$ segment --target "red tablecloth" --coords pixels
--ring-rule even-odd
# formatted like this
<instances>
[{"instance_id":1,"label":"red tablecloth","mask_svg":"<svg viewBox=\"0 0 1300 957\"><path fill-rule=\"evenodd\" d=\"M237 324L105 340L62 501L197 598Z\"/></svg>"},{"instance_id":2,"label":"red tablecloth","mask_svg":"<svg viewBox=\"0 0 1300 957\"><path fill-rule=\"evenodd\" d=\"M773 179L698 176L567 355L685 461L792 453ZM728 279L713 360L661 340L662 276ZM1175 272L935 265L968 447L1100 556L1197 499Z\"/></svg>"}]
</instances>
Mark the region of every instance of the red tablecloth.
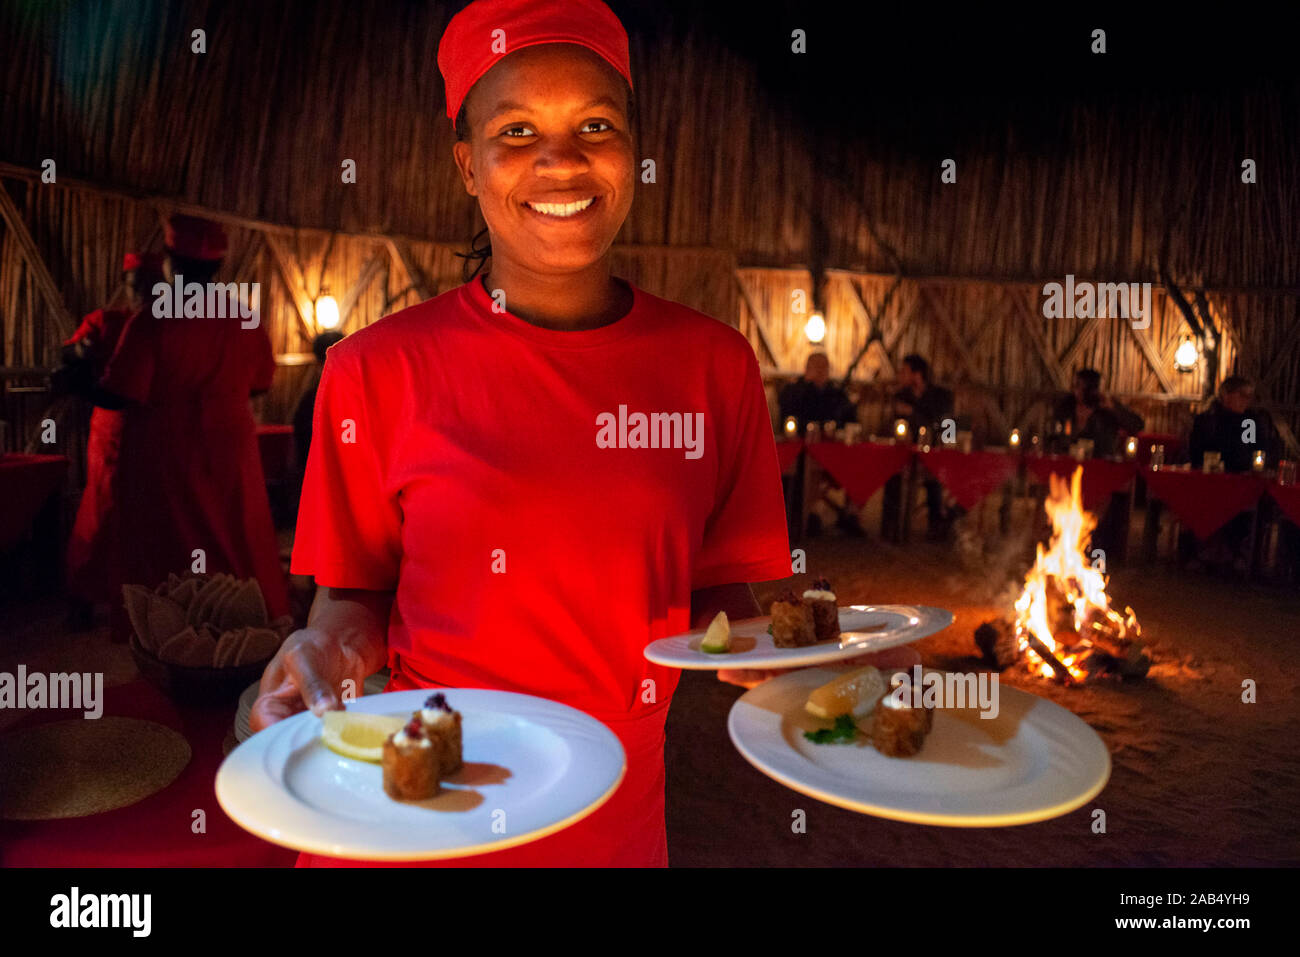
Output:
<instances>
[{"instance_id":1,"label":"red tablecloth","mask_svg":"<svg viewBox=\"0 0 1300 957\"><path fill-rule=\"evenodd\" d=\"M1253 507L1265 490L1265 483L1255 475L1221 473L1207 474L1200 471L1162 470L1143 472L1150 494L1167 505L1184 525L1202 540L1211 535L1239 513Z\"/></svg>"},{"instance_id":2,"label":"red tablecloth","mask_svg":"<svg viewBox=\"0 0 1300 957\"><path fill-rule=\"evenodd\" d=\"M267 482L287 480L292 473L294 466L294 438L292 425L261 424L255 427L264 475Z\"/></svg>"},{"instance_id":3,"label":"red tablecloth","mask_svg":"<svg viewBox=\"0 0 1300 957\"><path fill-rule=\"evenodd\" d=\"M803 448L802 439L792 441L778 441L776 444L780 469L783 474L793 466Z\"/></svg>"},{"instance_id":4,"label":"red tablecloth","mask_svg":"<svg viewBox=\"0 0 1300 957\"><path fill-rule=\"evenodd\" d=\"M1090 510L1095 510L1104 506L1112 494L1126 487L1133 479L1137 472L1136 462L1113 462L1102 459L1091 459L1080 463L1068 456L1047 456L1043 457L1026 457L1027 469L1042 483L1047 484L1052 473L1069 480L1079 465L1083 465L1082 493L1083 505Z\"/></svg>"},{"instance_id":5,"label":"red tablecloth","mask_svg":"<svg viewBox=\"0 0 1300 957\"><path fill-rule=\"evenodd\" d=\"M23 539L41 509L49 498L63 483L69 462L66 457L58 455L9 454L0 456L0 551L11 548Z\"/></svg>"},{"instance_id":6,"label":"red tablecloth","mask_svg":"<svg viewBox=\"0 0 1300 957\"><path fill-rule=\"evenodd\" d=\"M868 501L884 484L887 480L904 469L913 455L913 447L909 444L892 445L869 443L849 445L838 443L821 442L808 445L807 450L810 456L838 482L852 501L860 505Z\"/></svg>"},{"instance_id":7,"label":"red tablecloth","mask_svg":"<svg viewBox=\"0 0 1300 957\"><path fill-rule=\"evenodd\" d=\"M1180 435L1165 433L1154 433L1142 432L1137 437L1138 441L1137 462L1141 468L1149 467L1152 447L1156 444L1162 444L1165 448L1165 464L1173 464L1179 462L1187 444L1186 439Z\"/></svg>"},{"instance_id":8,"label":"red tablecloth","mask_svg":"<svg viewBox=\"0 0 1300 957\"><path fill-rule=\"evenodd\" d=\"M933 449L928 452L918 453L918 457L927 470L947 489L960 506L968 510L975 508L986 496L1015 476L1019 466L1019 457L1011 454L981 451L966 453L953 449Z\"/></svg>"},{"instance_id":9,"label":"red tablecloth","mask_svg":"<svg viewBox=\"0 0 1300 957\"><path fill-rule=\"evenodd\" d=\"M1269 495L1278 505L1284 514L1296 525L1300 527L1300 485L1281 486L1275 481L1268 484L1267 489Z\"/></svg>"},{"instance_id":10,"label":"red tablecloth","mask_svg":"<svg viewBox=\"0 0 1300 957\"><path fill-rule=\"evenodd\" d=\"M151 720L177 730L186 737L193 751L191 761L171 785L131 806L83 818L27 822L0 821L0 864L11 866L83 867L88 866L293 866L297 852L262 841L235 825L220 808L214 792L215 773L223 758L222 743L233 722L235 705L217 709L180 708L143 680L104 690L104 714ZM16 727L82 716L81 712L45 711ZM191 829L194 810L205 811L207 833L195 834Z\"/></svg>"}]
</instances>

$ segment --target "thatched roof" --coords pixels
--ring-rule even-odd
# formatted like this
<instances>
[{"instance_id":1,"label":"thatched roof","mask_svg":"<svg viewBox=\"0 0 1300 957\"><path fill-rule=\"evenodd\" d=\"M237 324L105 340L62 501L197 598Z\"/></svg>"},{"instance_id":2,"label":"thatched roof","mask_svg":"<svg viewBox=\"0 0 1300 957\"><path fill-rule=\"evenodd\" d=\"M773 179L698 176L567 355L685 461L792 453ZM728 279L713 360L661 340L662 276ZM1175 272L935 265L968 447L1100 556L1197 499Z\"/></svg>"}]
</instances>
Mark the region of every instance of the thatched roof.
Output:
<instances>
[{"instance_id":1,"label":"thatched roof","mask_svg":"<svg viewBox=\"0 0 1300 957\"><path fill-rule=\"evenodd\" d=\"M630 29L639 114L639 152L657 162L658 183L641 186L620 240L623 266L660 294L675 296L747 329L762 360L778 369L796 366L807 344L766 345L729 270L735 267L820 267L893 276L1058 281L1067 273L1102 281L1175 281L1184 288L1205 288L1214 314L1230 330L1228 355L1242 371L1269 377L1265 394L1295 415L1300 400L1300 83L1272 80L1248 47L1216 26L1213 53L1198 54L1202 25L1144 24L1129 14L1109 30L1110 53L1088 53L1089 24L957 24L919 11L905 24L828 7L611 1ZM120 249L152 240L157 204L187 203L247 225L232 247L245 266L301 284L309 296L321 280L346 290L367 267L377 247L328 232L401 239L435 291L456 279L454 257L480 224L455 172L434 52L452 7L443 3L116 2L8 5L3 13L5 120L0 169L70 310L87 312L112 291ZM987 390L1043 390L1057 387L1051 364L1018 326L1020 360L991 351L967 358L914 291L893 301L888 323L927 323L913 338L931 351L939 373ZM1122 330L1104 331L1072 351L1081 327L1057 323L1043 333L1053 355L1100 366L1127 393L1167 392L1150 359ZM0 262L0 311L6 319L4 366L46 362L51 339L22 326L45 321L7 232ZM364 323L420 294L393 256L383 256L384 290L361 293L355 320ZM293 295L284 295L275 336L283 353L305 349ZM1008 309L1002 293L969 301L956 324L976 330ZM845 313L836 358L841 367L871 333ZM1151 335L1160 362L1185 331L1176 314ZM38 185L34 173L45 158L56 158L62 190ZM263 238L267 228L286 227L276 266ZM1194 398L1203 390L1200 378L1172 383L1172 392ZM790 53L793 28L808 30L809 54ZM207 30L207 53L191 53L191 30ZM339 182L344 158L357 162L357 184ZM939 181L944 158L957 160L957 183ZM857 283L868 302L882 298L866 274ZM1241 163L1257 164L1257 183L1242 183Z\"/></svg>"}]
</instances>

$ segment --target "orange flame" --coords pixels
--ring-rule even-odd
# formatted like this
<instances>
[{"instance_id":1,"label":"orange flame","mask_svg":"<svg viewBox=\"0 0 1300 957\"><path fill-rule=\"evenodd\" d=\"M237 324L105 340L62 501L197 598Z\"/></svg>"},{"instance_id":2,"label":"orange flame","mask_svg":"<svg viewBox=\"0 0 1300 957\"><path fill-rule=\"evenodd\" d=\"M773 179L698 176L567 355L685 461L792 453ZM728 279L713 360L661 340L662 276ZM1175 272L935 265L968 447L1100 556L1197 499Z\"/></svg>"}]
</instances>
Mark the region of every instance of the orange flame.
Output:
<instances>
[{"instance_id":1,"label":"orange flame","mask_svg":"<svg viewBox=\"0 0 1300 957\"><path fill-rule=\"evenodd\" d=\"M1034 567L1026 574L1025 587L1015 604L1017 636L1020 650L1043 678L1059 677L1050 664L1032 649L1028 635L1032 635L1064 666L1073 681L1084 682L1088 673L1079 662L1092 643L1088 636L1096 623L1106 622L1121 640L1140 636L1140 628L1131 607L1121 614L1110 607L1106 576L1089 561L1087 549L1096 519L1082 508L1081 495L1082 467L1075 471L1069 484L1055 475L1050 475L1050 493L1044 506L1054 528L1046 553L1039 542ZM1061 601L1073 611L1068 621L1052 620L1053 603L1049 599L1049 587L1056 597L1059 610ZM1058 641L1057 634L1064 624L1068 643Z\"/></svg>"}]
</instances>

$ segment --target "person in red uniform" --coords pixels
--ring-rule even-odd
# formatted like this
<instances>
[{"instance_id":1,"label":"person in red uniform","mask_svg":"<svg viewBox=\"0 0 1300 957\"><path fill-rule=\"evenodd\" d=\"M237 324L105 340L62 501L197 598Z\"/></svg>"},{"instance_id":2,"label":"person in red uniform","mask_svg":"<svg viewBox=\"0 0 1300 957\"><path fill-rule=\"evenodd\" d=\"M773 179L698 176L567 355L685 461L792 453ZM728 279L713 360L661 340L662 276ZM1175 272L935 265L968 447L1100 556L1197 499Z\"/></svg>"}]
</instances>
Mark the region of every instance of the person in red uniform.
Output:
<instances>
[{"instance_id":1,"label":"person in red uniform","mask_svg":"<svg viewBox=\"0 0 1300 957\"><path fill-rule=\"evenodd\" d=\"M270 388L275 362L268 338L259 321L241 319L236 309L225 310L234 316L160 317L157 301L154 309L140 311L129 320L99 386L97 403L121 409L122 421L117 483L120 523L122 581L154 587L172 572L182 575L197 569L258 579L271 617L288 612L288 599L258 453L249 397ZM218 223L176 214L166 221L164 277L169 285L198 283L205 291L218 271L226 251L226 234ZM195 564L198 550L202 550L203 566Z\"/></svg>"},{"instance_id":2,"label":"person in red uniform","mask_svg":"<svg viewBox=\"0 0 1300 957\"><path fill-rule=\"evenodd\" d=\"M738 618L759 613L748 583L790 576L790 557L777 456L757 359L743 334L718 320L636 288L610 274L610 247L632 204L638 156L629 129L631 89L627 36L615 15L598 1L478 0L451 20L437 54L458 139L453 154L468 193L477 198L491 238L490 267L485 275L353 333L329 350L320 383L291 571L315 577L319 591L306 629L292 634L265 672L250 721L255 730L309 706L316 714L339 706L339 688L390 665L390 689L477 687L528 693L574 706L605 722L624 743L627 777L609 801L577 824L531 844L456 860L451 866L666 866L664 721L680 672L648 663L642 649L654 640L707 624L720 609ZM648 448L620 426L636 414L678 414L683 429ZM304 854L299 864L348 863ZM493 48L497 29L504 30L506 49Z\"/></svg>"},{"instance_id":3,"label":"person in red uniform","mask_svg":"<svg viewBox=\"0 0 1300 957\"><path fill-rule=\"evenodd\" d=\"M66 552L66 583L69 594L83 603L76 617L79 622L89 625L95 603L113 603L120 599L121 569L117 560L119 527L114 482L116 477L122 418L119 410L95 406L91 412L86 454L86 483ZM86 316L74 334L64 343L64 366L54 376L56 393L79 393L93 398L94 387L100 379L130 317L152 299L151 289L162 276L162 257L156 254L131 252L124 257L123 274L131 296L128 309L99 309Z\"/></svg>"}]
</instances>

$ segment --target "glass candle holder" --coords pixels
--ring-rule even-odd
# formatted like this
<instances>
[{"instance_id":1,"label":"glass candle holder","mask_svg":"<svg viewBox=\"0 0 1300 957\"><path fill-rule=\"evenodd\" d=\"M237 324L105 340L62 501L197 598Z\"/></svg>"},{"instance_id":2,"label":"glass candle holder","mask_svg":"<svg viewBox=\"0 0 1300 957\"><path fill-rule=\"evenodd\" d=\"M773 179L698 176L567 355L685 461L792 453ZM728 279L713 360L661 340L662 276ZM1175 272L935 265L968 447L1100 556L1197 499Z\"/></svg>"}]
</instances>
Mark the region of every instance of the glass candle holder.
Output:
<instances>
[{"instance_id":1,"label":"glass candle holder","mask_svg":"<svg viewBox=\"0 0 1300 957\"><path fill-rule=\"evenodd\" d=\"M1013 429L1010 433L1008 440L1009 447L1013 450L1018 450L1021 445L1021 435L1019 429Z\"/></svg>"},{"instance_id":2,"label":"glass candle holder","mask_svg":"<svg viewBox=\"0 0 1300 957\"><path fill-rule=\"evenodd\" d=\"M1136 458L1138 450L1138 443L1136 437L1132 437L1127 440L1125 448L1125 459L1132 460Z\"/></svg>"},{"instance_id":3,"label":"glass candle holder","mask_svg":"<svg viewBox=\"0 0 1300 957\"><path fill-rule=\"evenodd\" d=\"M792 416L787 416L784 421L784 431L786 438L791 439L797 437L798 427L798 422L796 417Z\"/></svg>"}]
</instances>

